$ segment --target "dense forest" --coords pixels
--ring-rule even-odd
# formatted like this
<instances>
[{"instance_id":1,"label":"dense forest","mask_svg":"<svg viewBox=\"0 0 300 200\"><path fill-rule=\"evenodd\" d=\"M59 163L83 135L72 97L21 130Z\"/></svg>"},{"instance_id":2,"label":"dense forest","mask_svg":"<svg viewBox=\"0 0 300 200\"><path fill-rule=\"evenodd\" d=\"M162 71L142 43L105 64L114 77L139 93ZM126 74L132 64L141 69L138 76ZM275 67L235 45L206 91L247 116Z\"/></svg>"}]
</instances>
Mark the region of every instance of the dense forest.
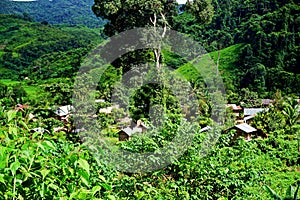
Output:
<instances>
[{"instance_id":1,"label":"dense forest","mask_svg":"<svg viewBox=\"0 0 300 200\"><path fill-rule=\"evenodd\" d=\"M64 25L50 25L28 21L25 16L13 15L1 15L1 42L1 61L0 68L2 72L0 76L3 78L7 78L7 77L15 79L22 78L23 76L36 75L38 79L43 79L61 77L72 77L79 67L80 62L87 53L92 47L92 42L97 42L101 41L99 29L90 29L84 26L78 25L74 26ZM47 63L52 66L47 66Z\"/></svg>"},{"instance_id":2,"label":"dense forest","mask_svg":"<svg viewBox=\"0 0 300 200\"><path fill-rule=\"evenodd\" d=\"M214 18L210 24L205 26L200 26L192 22L194 18L184 13L175 18L175 26L176 30L189 34L196 40L197 40L209 51L217 51L235 44L243 44L244 46L236 52L240 55L239 56L230 70L235 74L233 85L238 88L249 88L263 96L267 92L273 92L279 89L288 93L294 93L298 94L299 88L299 50L300 38L299 34L300 20L300 9L296 1L286 1L282 2L276 1L264 1L260 2L254 1L235 1L213 1L215 12Z\"/></svg>"},{"instance_id":3,"label":"dense forest","mask_svg":"<svg viewBox=\"0 0 300 200\"><path fill-rule=\"evenodd\" d=\"M84 25L90 27L103 27L104 21L100 18L96 18L91 10L91 6L93 5L93 0L83 0L79 1L73 0L64 1L56 0L41 0L29 2L22 2L16 1L4 0L0 2L0 14L16 14L21 15L25 13L27 16L31 16L28 18L33 21L42 22L52 24L59 24L80 25Z\"/></svg>"},{"instance_id":4,"label":"dense forest","mask_svg":"<svg viewBox=\"0 0 300 200\"><path fill-rule=\"evenodd\" d=\"M300 5L296 0L285 1L197 0L180 5L173 1L162 0L116 1L103 0L87 1L58 1L14 2L5 0L0 2L0 185L0 199L215 199L219 200L240 199L300 199L300 109L299 105L300 77ZM159 35L158 26L182 33L182 37L190 38L206 50L198 62L197 52L192 61L179 55L169 46L168 31L160 36L168 45L134 51L120 56L112 62L104 66L104 58L91 54L110 55L114 47L109 48L110 44L119 45L126 44L122 38L118 41L118 34L135 27L147 27ZM158 75L161 84L145 84L134 91L122 85L127 73L140 71L145 80L151 80ZM224 84L225 95L207 83L219 81L219 74ZM209 59L213 61L214 74L207 79L200 71L210 67ZM183 93L179 98L174 90L183 91L191 89L193 95ZM221 110L222 123L214 118L216 110ZM152 63L150 69L138 68L140 63ZM117 163L111 161L125 155L128 160ZM181 41L177 41L183 52L190 49ZM176 76L170 75L163 70L170 66ZM145 160L140 164L139 154L145 155ZM97 71L93 66L102 66L104 70ZM117 96L119 101L117 106L113 100ZM175 139L180 145L172 146ZM165 160L161 159L165 155L170 156ZM181 150L180 157L174 155ZM198 105L192 108L193 101ZM156 116L159 120L151 121ZM128 170L134 168L141 171Z\"/></svg>"}]
</instances>

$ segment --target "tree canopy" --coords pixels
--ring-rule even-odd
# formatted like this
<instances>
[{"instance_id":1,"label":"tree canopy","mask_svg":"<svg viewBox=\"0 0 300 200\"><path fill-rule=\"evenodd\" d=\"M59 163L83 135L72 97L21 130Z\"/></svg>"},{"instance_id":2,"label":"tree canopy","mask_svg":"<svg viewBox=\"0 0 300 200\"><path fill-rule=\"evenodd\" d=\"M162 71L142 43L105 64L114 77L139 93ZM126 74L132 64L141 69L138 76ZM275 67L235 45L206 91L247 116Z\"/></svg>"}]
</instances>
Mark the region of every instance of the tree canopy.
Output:
<instances>
[{"instance_id":1,"label":"tree canopy","mask_svg":"<svg viewBox=\"0 0 300 200\"><path fill-rule=\"evenodd\" d=\"M111 36L118 32L120 32L136 27L142 27L150 25L156 20L158 24L163 26L167 24L172 27L173 17L179 14L179 7L178 3L174 0L139 0L135 1L131 0L120 0L116 1L106 0L95 0L95 3L92 8L93 11L97 17L101 17L110 21L105 25L105 34ZM191 2L187 1L186 5L184 5L186 11L192 13L198 21L202 23L211 21L213 13L213 8L210 0L195 0Z\"/></svg>"}]
</instances>

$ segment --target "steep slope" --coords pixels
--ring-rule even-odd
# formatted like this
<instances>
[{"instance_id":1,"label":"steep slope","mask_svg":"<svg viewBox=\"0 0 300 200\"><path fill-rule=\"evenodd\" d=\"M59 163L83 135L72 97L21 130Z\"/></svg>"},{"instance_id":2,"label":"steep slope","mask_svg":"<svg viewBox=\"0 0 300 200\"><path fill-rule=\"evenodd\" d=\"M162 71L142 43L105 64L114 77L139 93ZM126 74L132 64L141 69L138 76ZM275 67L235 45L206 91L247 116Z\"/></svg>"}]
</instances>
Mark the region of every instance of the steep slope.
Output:
<instances>
[{"instance_id":1,"label":"steep slope","mask_svg":"<svg viewBox=\"0 0 300 200\"><path fill-rule=\"evenodd\" d=\"M79 59L89 50L91 44L101 41L100 34L97 29L91 29L81 26L68 27L66 26L54 26L31 22L24 20L21 16L4 15L0 15L0 63L1 77L8 77L12 76L16 78L23 72L29 69L33 65L34 61L43 56L48 55L48 57L52 54L59 58L59 54L65 55L65 52L72 51L70 58ZM76 54L81 55L75 58ZM62 68L65 65L61 65ZM44 66L39 66L40 68ZM73 62L77 62L73 60Z\"/></svg>"},{"instance_id":2,"label":"steep slope","mask_svg":"<svg viewBox=\"0 0 300 200\"><path fill-rule=\"evenodd\" d=\"M220 50L220 53L218 69L220 75L222 76L226 89L229 89L234 90L233 85L238 85L239 82L243 73L238 66L238 64L240 53L239 53L244 46L244 44L237 44ZM218 51L214 51L204 56L207 58L202 61L204 62L199 62L197 66L194 66L192 64L188 63L183 65L176 70L181 74L189 81L193 83L197 84L197 81L202 79L201 72L199 73L196 69L195 67L199 68L200 70L203 66L207 65L208 60L212 60L217 67L218 56L219 52Z\"/></svg>"},{"instance_id":3,"label":"steep slope","mask_svg":"<svg viewBox=\"0 0 300 200\"><path fill-rule=\"evenodd\" d=\"M0 14L19 14L28 13L34 20L39 22L46 21L51 24L79 24L91 27L101 27L104 22L100 19L95 17L90 7L93 5L93 0L58 0L41 0L30 2L16 2L8 0L0 0Z\"/></svg>"},{"instance_id":4,"label":"steep slope","mask_svg":"<svg viewBox=\"0 0 300 200\"><path fill-rule=\"evenodd\" d=\"M300 22L300 7L298 1L289 0L287 1L271 0L267 1L259 1L251 0L247 1L237 0L213 0L215 14L211 24L201 26L196 23L194 18L186 13L181 14L175 18L175 26L176 30L186 33L198 41L209 51L215 51L241 43L246 44L238 52L239 56L238 61L235 66L240 71L231 71L234 81L233 86L237 88L247 88L260 94L275 93L278 88L288 94L293 93L299 96L300 86L300 72L299 68L300 62L300 36L299 32Z\"/></svg>"}]
</instances>

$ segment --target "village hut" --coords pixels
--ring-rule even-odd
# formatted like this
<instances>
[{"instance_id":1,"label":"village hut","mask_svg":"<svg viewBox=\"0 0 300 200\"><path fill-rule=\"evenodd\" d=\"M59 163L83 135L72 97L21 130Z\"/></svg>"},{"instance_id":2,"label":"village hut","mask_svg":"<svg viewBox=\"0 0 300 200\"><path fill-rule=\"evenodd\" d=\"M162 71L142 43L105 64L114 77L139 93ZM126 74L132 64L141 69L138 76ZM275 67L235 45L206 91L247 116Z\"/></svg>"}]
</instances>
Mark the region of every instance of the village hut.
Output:
<instances>
[{"instance_id":1,"label":"village hut","mask_svg":"<svg viewBox=\"0 0 300 200\"><path fill-rule=\"evenodd\" d=\"M140 128L136 128L136 127L132 129L133 128L127 127L123 129L118 132L119 137L119 141L123 141L130 140L130 138L133 134L142 132L142 129Z\"/></svg>"}]
</instances>

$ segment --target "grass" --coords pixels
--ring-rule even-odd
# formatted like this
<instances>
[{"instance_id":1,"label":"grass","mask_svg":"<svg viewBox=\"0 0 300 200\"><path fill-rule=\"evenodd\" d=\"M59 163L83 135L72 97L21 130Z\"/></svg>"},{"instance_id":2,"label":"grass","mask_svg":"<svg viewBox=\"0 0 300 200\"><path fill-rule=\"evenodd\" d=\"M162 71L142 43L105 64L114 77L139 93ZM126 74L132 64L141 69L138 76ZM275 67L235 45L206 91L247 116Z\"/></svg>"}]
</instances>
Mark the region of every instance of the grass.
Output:
<instances>
[{"instance_id":1,"label":"grass","mask_svg":"<svg viewBox=\"0 0 300 200\"><path fill-rule=\"evenodd\" d=\"M33 97L37 96L39 92L39 88L37 86L33 85L27 86L29 85L24 85L24 87L23 85L24 89L29 96Z\"/></svg>"},{"instance_id":2,"label":"grass","mask_svg":"<svg viewBox=\"0 0 300 200\"><path fill-rule=\"evenodd\" d=\"M25 81L18 81L7 79L0 79L0 83L2 83L8 86L12 86L16 84L22 84L23 87L26 92L30 97L34 97L38 95L39 91L39 88L35 85L27 85Z\"/></svg>"},{"instance_id":3,"label":"grass","mask_svg":"<svg viewBox=\"0 0 300 200\"><path fill-rule=\"evenodd\" d=\"M218 58L218 50L205 55L198 59L194 60L191 62L183 65L176 70L178 72L182 75L189 81L194 81L208 75L207 73L212 74L217 72L216 65ZM245 44L237 44L224 49L220 50L220 54L219 65L218 70L223 79L226 89L230 85L236 80L238 67L237 63L241 49Z\"/></svg>"},{"instance_id":4,"label":"grass","mask_svg":"<svg viewBox=\"0 0 300 200\"><path fill-rule=\"evenodd\" d=\"M19 81L16 81L8 79L0 79L0 82L8 86L10 86L20 83Z\"/></svg>"},{"instance_id":5,"label":"grass","mask_svg":"<svg viewBox=\"0 0 300 200\"><path fill-rule=\"evenodd\" d=\"M240 55L241 50L244 46L244 44L236 44L221 50L220 51L219 70L222 74L231 75L229 74L237 68L237 62L239 58L239 53ZM215 52L211 52L210 55L215 62L216 63L218 59L218 51L213 51Z\"/></svg>"},{"instance_id":6,"label":"grass","mask_svg":"<svg viewBox=\"0 0 300 200\"><path fill-rule=\"evenodd\" d=\"M177 71L178 72L182 75L189 81L193 81L198 79L202 77L207 77L210 73L212 76L212 72L214 75L216 71L216 66L214 61L209 54L206 54L202 56L198 58L197 58L190 62L178 68Z\"/></svg>"}]
</instances>

